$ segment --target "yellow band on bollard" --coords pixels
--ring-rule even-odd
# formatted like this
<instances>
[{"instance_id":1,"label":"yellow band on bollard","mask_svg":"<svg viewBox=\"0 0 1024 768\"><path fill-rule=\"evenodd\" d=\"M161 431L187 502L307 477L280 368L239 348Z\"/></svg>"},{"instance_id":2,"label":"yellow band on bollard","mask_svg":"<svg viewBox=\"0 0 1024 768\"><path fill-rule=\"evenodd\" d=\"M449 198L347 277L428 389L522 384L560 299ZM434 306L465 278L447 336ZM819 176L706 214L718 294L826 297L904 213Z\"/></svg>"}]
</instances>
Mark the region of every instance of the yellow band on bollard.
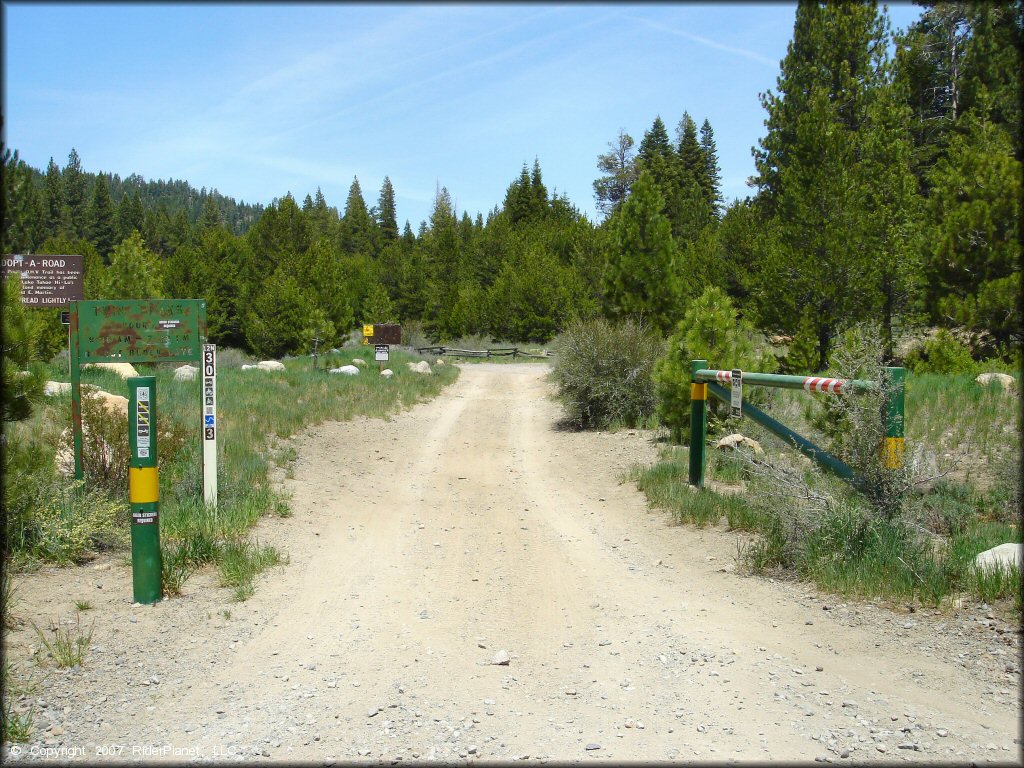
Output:
<instances>
[{"instance_id":1,"label":"yellow band on bollard","mask_svg":"<svg viewBox=\"0 0 1024 768\"><path fill-rule=\"evenodd\" d=\"M129 467L129 497L130 503L137 504L155 502L159 501L158 482L158 472L157 467Z\"/></svg>"},{"instance_id":2,"label":"yellow band on bollard","mask_svg":"<svg viewBox=\"0 0 1024 768\"><path fill-rule=\"evenodd\" d=\"M902 467L905 448L904 437L885 437L882 449L882 465L887 469L898 469Z\"/></svg>"},{"instance_id":3,"label":"yellow band on bollard","mask_svg":"<svg viewBox=\"0 0 1024 768\"><path fill-rule=\"evenodd\" d=\"M706 383L691 383L691 400L707 400L707 387Z\"/></svg>"}]
</instances>

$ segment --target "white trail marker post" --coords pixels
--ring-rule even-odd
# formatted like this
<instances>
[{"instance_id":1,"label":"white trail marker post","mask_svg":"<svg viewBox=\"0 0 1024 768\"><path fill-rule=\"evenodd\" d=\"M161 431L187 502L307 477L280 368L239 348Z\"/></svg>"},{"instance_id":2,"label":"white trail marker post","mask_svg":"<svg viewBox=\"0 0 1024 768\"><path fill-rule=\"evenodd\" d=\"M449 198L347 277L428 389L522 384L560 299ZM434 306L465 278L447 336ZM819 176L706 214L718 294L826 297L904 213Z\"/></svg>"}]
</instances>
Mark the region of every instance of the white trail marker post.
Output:
<instances>
[{"instance_id":1,"label":"white trail marker post","mask_svg":"<svg viewBox=\"0 0 1024 768\"><path fill-rule=\"evenodd\" d=\"M217 502L216 393L216 344L204 344L202 360L202 403L203 475L204 500L206 504L216 508Z\"/></svg>"}]
</instances>

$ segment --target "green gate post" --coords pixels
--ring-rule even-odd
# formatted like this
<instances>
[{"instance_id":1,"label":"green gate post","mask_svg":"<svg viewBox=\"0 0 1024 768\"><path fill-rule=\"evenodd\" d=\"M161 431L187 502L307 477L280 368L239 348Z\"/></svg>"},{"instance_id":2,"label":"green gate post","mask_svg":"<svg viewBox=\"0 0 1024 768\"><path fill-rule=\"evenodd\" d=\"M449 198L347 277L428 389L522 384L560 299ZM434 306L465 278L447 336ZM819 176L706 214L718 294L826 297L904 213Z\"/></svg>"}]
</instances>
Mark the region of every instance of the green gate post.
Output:
<instances>
[{"instance_id":1,"label":"green gate post","mask_svg":"<svg viewBox=\"0 0 1024 768\"><path fill-rule=\"evenodd\" d=\"M156 376L129 377L129 445L131 454L129 465L129 491L131 515L131 538L134 602L151 605L162 598L162 569L159 536L159 504L155 401Z\"/></svg>"},{"instance_id":2,"label":"green gate post","mask_svg":"<svg viewBox=\"0 0 1024 768\"><path fill-rule=\"evenodd\" d=\"M696 372L707 367L707 360L692 360L691 365L691 419L689 461L689 485L704 487L704 477L706 441L706 413L707 385L696 381Z\"/></svg>"},{"instance_id":3,"label":"green gate post","mask_svg":"<svg viewBox=\"0 0 1024 768\"><path fill-rule=\"evenodd\" d=\"M905 369L901 367L886 367L887 383L883 408L883 415L885 430L885 436L882 448L882 465L887 469L898 469L902 467L905 449L904 435L905 387Z\"/></svg>"}]
</instances>

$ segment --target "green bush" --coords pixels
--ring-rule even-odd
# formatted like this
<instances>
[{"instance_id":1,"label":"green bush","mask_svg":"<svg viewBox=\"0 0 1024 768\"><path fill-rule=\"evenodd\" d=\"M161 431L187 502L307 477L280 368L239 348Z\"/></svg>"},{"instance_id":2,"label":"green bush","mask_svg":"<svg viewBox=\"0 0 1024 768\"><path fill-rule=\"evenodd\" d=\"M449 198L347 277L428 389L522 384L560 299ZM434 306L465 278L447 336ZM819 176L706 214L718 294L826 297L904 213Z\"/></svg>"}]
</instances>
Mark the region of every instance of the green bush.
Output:
<instances>
[{"instance_id":1,"label":"green bush","mask_svg":"<svg viewBox=\"0 0 1024 768\"><path fill-rule=\"evenodd\" d=\"M556 356L552 377L558 388L558 396L571 423L582 428L605 428L619 424L635 426L653 413L655 405L654 385L652 375L655 362L665 346L648 328L631 320L614 323L599 319L573 321L555 341Z\"/></svg>"},{"instance_id":2,"label":"green bush","mask_svg":"<svg viewBox=\"0 0 1024 768\"><path fill-rule=\"evenodd\" d=\"M928 339L909 353L904 365L914 373L957 374L974 372L977 367L967 346L953 337L947 329L940 329L934 338Z\"/></svg>"},{"instance_id":3,"label":"green bush","mask_svg":"<svg viewBox=\"0 0 1024 768\"><path fill-rule=\"evenodd\" d=\"M748 321L739 319L730 299L720 288L711 287L693 302L669 339L667 352L656 364L654 377L658 416L671 430L675 441L679 443L689 430L690 414L691 360L706 359L711 369L737 368L770 373L776 369L776 359L766 350L759 350L755 345L755 331ZM711 432L727 418L728 406L709 398L708 409L708 428ZM755 402L765 399L764 391L751 389L744 392L745 400Z\"/></svg>"}]
</instances>

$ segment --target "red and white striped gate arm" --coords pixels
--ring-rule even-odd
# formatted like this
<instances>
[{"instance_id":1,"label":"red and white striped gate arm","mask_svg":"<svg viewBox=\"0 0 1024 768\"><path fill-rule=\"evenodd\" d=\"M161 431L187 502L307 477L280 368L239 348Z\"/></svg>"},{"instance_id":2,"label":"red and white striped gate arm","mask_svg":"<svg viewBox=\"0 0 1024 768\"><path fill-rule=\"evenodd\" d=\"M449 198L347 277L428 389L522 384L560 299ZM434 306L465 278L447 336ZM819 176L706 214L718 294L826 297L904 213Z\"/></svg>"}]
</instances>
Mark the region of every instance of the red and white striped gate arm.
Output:
<instances>
[{"instance_id":1,"label":"red and white striped gate arm","mask_svg":"<svg viewBox=\"0 0 1024 768\"><path fill-rule=\"evenodd\" d=\"M847 384L847 380L821 377L806 377L803 382L803 389L810 392L842 393L843 387Z\"/></svg>"}]
</instances>

